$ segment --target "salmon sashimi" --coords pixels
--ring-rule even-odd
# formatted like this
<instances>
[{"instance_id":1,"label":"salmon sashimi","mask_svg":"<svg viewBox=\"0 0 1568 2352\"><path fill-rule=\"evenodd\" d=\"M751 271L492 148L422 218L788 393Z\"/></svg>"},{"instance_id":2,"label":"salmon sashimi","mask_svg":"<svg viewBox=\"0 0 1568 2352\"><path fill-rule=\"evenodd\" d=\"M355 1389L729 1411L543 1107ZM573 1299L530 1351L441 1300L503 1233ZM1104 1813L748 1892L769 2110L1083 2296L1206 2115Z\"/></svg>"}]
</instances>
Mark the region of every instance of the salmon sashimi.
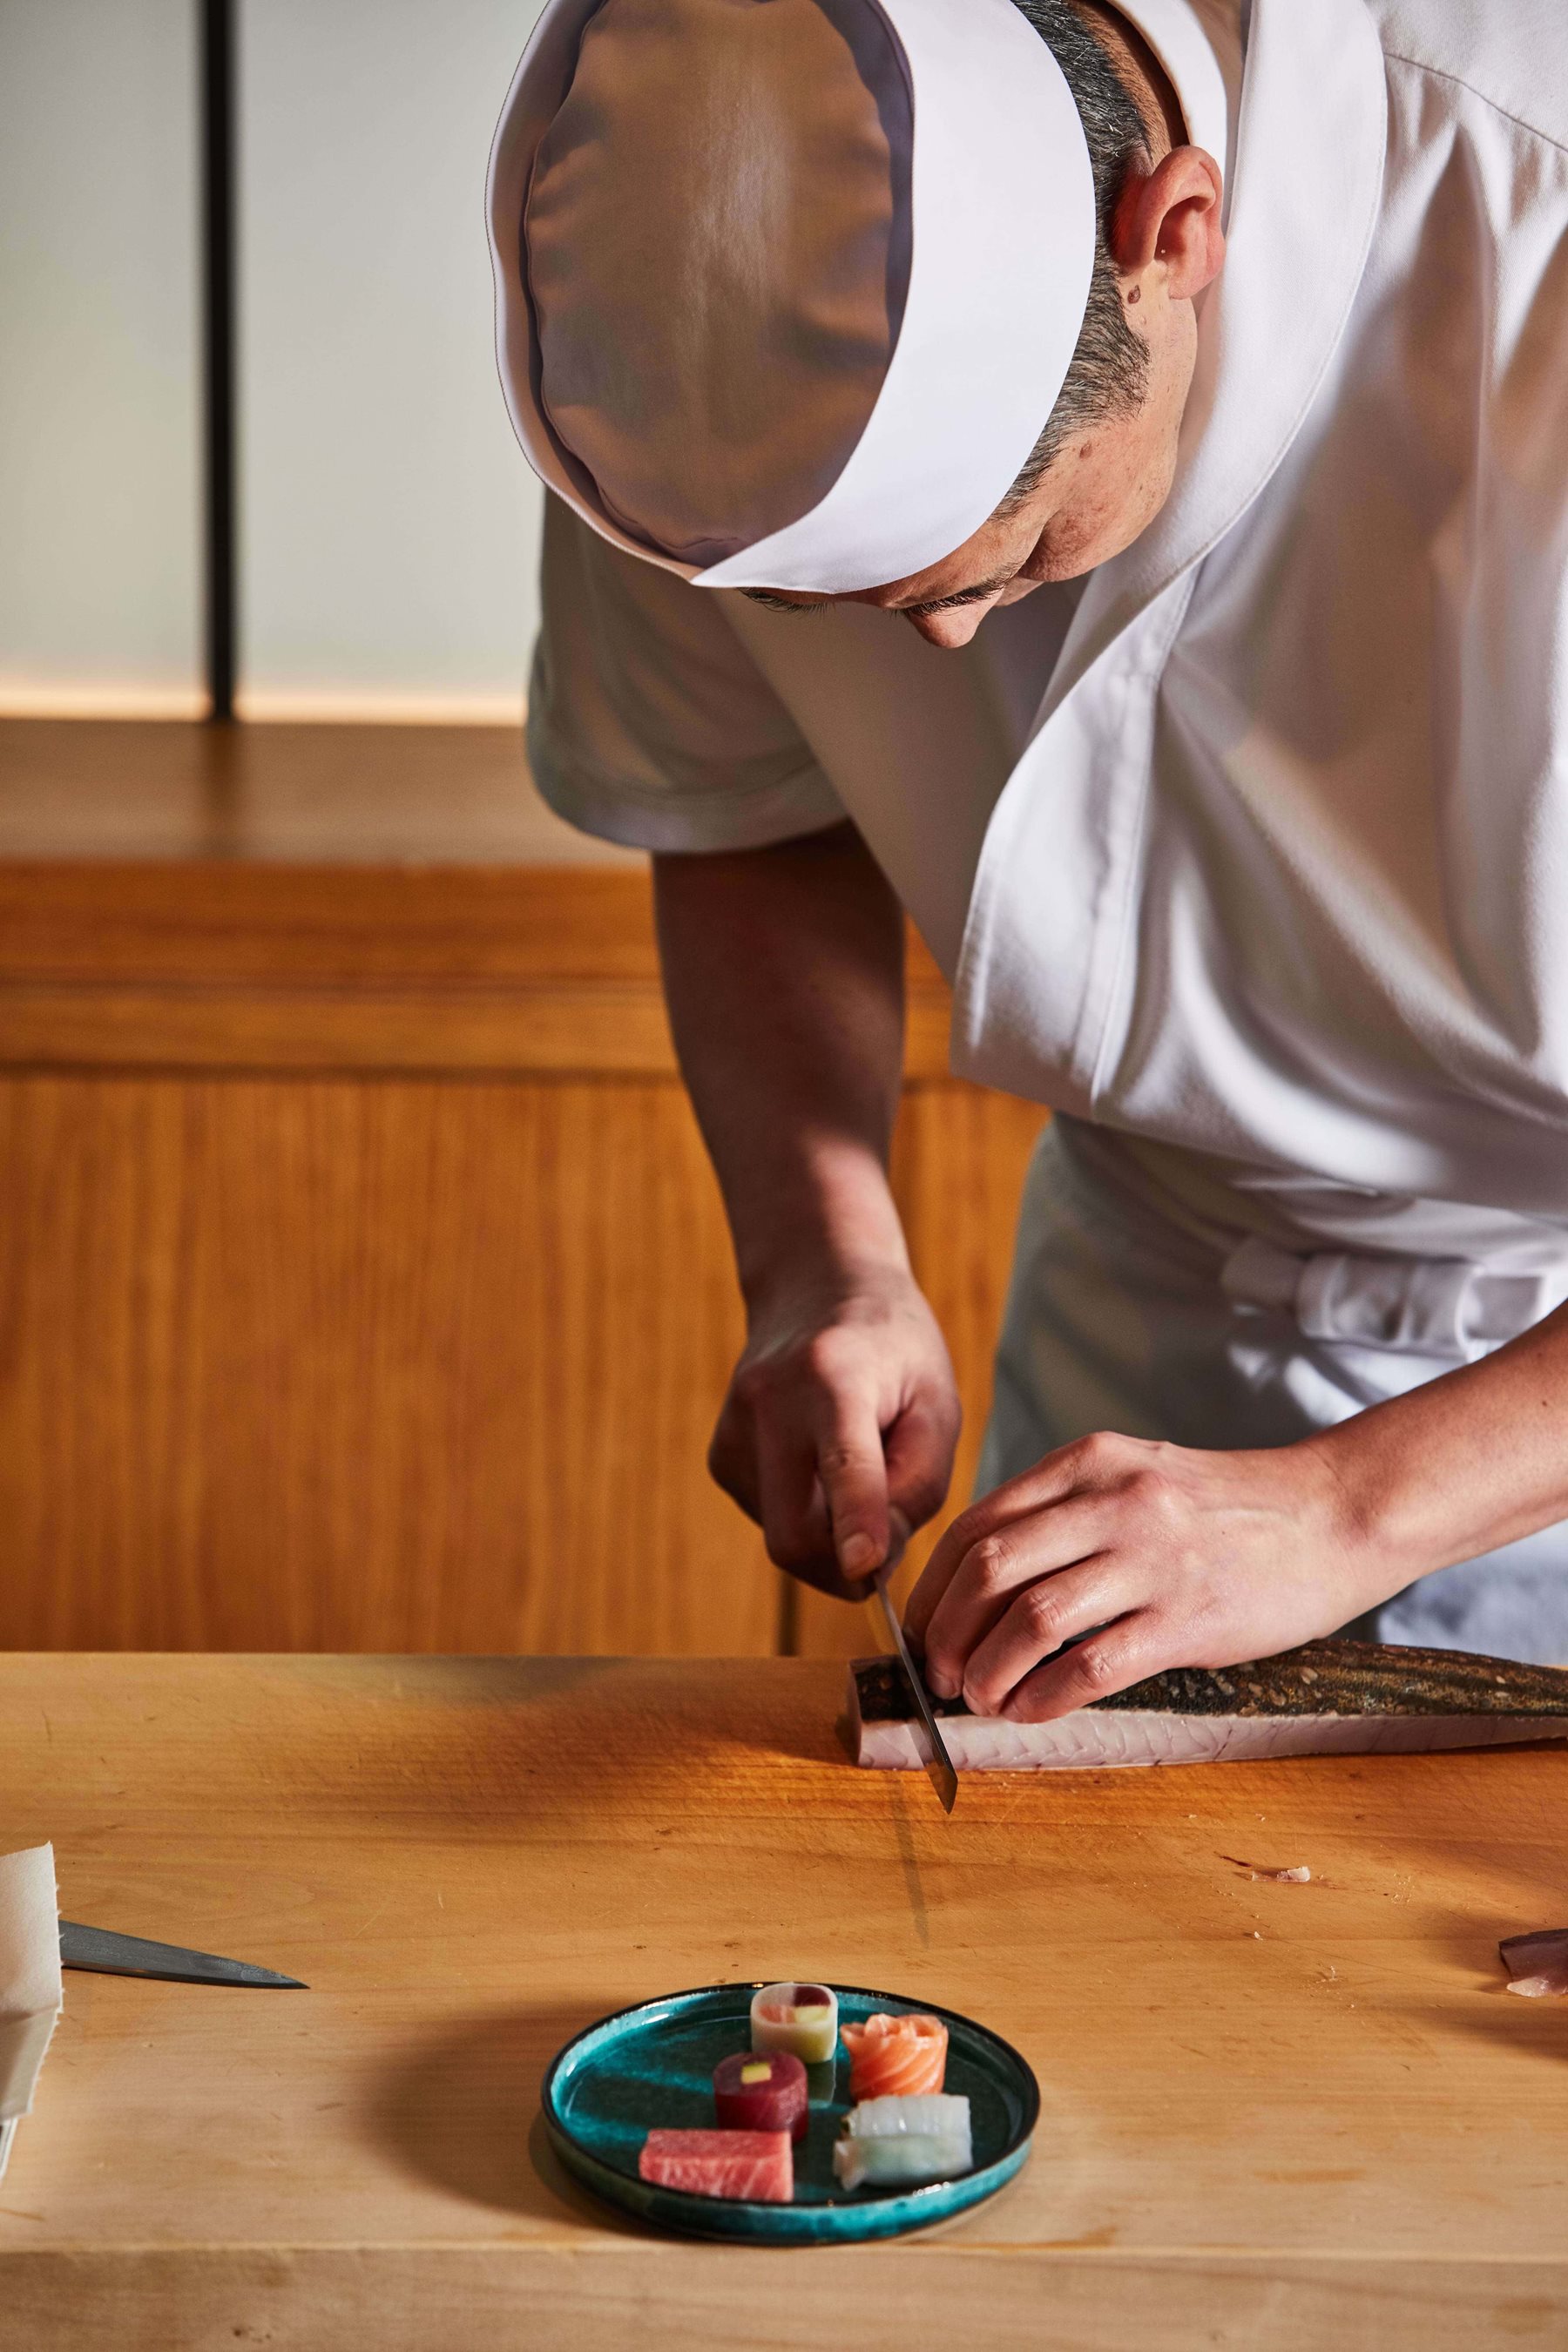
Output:
<instances>
[{"instance_id":1,"label":"salmon sashimi","mask_svg":"<svg viewBox=\"0 0 1568 2352\"><path fill-rule=\"evenodd\" d=\"M1173 1669L1052 1721L1031 1723L972 1715L960 1701L931 1701L957 1770L1099 1769L1345 1753L1406 1752L1568 1738L1568 1671L1475 1654L1334 1640L1316 1643L1244 1666ZM879 1658L858 1661L850 1669L847 1737L851 1754L863 1768L922 1770L925 1738L897 1662Z\"/></svg>"},{"instance_id":2,"label":"salmon sashimi","mask_svg":"<svg viewBox=\"0 0 1568 2352\"><path fill-rule=\"evenodd\" d=\"M914 2013L897 2015L878 2012L860 2024L844 2023L840 2033L850 2058L851 2096L857 2104L882 2096L910 2096L942 2092L944 2078L948 2042L948 2028L934 2016Z\"/></svg>"},{"instance_id":3,"label":"salmon sashimi","mask_svg":"<svg viewBox=\"0 0 1568 2352\"><path fill-rule=\"evenodd\" d=\"M791 2202L794 2192L792 2142L788 2131L657 2128L650 2131L639 2156L639 2176L652 2184L697 2195L747 2201Z\"/></svg>"}]
</instances>

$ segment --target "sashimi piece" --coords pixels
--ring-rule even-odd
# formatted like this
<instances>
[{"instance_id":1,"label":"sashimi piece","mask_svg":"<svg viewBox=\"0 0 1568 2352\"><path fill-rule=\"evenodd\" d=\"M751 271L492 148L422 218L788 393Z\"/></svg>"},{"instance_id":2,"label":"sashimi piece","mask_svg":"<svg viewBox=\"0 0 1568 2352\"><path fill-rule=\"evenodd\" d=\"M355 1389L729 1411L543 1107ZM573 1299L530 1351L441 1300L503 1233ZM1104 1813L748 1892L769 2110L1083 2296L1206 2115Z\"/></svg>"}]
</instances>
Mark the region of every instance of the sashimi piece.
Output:
<instances>
[{"instance_id":1,"label":"sashimi piece","mask_svg":"<svg viewBox=\"0 0 1568 2352\"><path fill-rule=\"evenodd\" d=\"M823 2063L834 2056L838 2034L837 1994L829 1988L815 1983L781 1982L760 1988L752 1997L750 2014L752 2048L756 2053L776 2049L790 2052L807 2065Z\"/></svg>"},{"instance_id":2,"label":"sashimi piece","mask_svg":"<svg viewBox=\"0 0 1568 2352\"><path fill-rule=\"evenodd\" d=\"M650 2131L638 2158L639 2177L652 2184L693 2194L726 2200L783 2203L792 2201L794 2191L792 2145L788 2132L657 2128Z\"/></svg>"},{"instance_id":3,"label":"sashimi piece","mask_svg":"<svg viewBox=\"0 0 1568 2352\"><path fill-rule=\"evenodd\" d=\"M723 2058L714 2071L713 2083L716 2118L725 2130L788 2131L795 2141L804 2139L807 2129L809 2103L806 2070L801 2060L789 2051L775 2051L760 2053L739 2053Z\"/></svg>"},{"instance_id":4,"label":"sashimi piece","mask_svg":"<svg viewBox=\"0 0 1568 2352\"><path fill-rule=\"evenodd\" d=\"M842 2128L865 2137L889 2137L916 2133L928 2135L969 2128L970 2103L967 2095L941 2093L911 2095L879 2095L855 2105L843 2120Z\"/></svg>"},{"instance_id":5,"label":"sashimi piece","mask_svg":"<svg viewBox=\"0 0 1568 2352\"><path fill-rule=\"evenodd\" d=\"M850 2095L858 2103L886 2095L905 2096L941 2092L944 2077L948 2042L948 2028L933 2015L875 2013L860 2024L846 2022L841 2034L850 2059Z\"/></svg>"},{"instance_id":6,"label":"sashimi piece","mask_svg":"<svg viewBox=\"0 0 1568 2352\"><path fill-rule=\"evenodd\" d=\"M971 2107L967 2095L932 2095L921 2096L880 2096L857 2105L845 2119L833 2155L835 2175L845 2189L852 2190L864 2184L912 2183L952 2178L972 2168Z\"/></svg>"},{"instance_id":7,"label":"sashimi piece","mask_svg":"<svg viewBox=\"0 0 1568 2352\"><path fill-rule=\"evenodd\" d=\"M1176 1668L1050 1722L1032 1724L972 1715L961 1701L932 1701L952 1760L958 1770L1126 1768L1337 1753L1407 1752L1568 1738L1568 1671L1454 1652L1329 1640L1227 1670ZM856 1661L850 1667L846 1733L851 1755L865 1769L923 1770L922 1733L900 1670L893 1660Z\"/></svg>"},{"instance_id":8,"label":"sashimi piece","mask_svg":"<svg viewBox=\"0 0 1568 2352\"><path fill-rule=\"evenodd\" d=\"M1568 1996L1568 1929L1537 1931L1500 1940L1499 1953L1510 1973L1509 1991L1528 1998Z\"/></svg>"}]
</instances>

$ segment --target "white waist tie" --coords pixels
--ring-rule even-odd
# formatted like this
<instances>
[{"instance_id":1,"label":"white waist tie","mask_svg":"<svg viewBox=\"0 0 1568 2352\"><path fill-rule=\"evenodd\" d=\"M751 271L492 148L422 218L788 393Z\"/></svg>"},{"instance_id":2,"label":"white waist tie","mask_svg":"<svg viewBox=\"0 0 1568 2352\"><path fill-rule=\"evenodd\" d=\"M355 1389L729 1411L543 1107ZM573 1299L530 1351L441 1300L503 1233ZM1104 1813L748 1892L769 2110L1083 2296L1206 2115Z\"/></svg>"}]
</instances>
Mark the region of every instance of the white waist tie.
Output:
<instances>
[{"instance_id":1,"label":"white waist tie","mask_svg":"<svg viewBox=\"0 0 1568 2352\"><path fill-rule=\"evenodd\" d=\"M1459 1259L1415 1259L1335 1252L1293 1253L1254 1235L1242 1242L1223 1263L1220 1279L1225 1295L1242 1305L1288 1313L1307 1339L1436 1357L1461 1362L1474 1361L1535 1324L1568 1300L1568 1266L1535 1272L1501 1271Z\"/></svg>"}]
</instances>

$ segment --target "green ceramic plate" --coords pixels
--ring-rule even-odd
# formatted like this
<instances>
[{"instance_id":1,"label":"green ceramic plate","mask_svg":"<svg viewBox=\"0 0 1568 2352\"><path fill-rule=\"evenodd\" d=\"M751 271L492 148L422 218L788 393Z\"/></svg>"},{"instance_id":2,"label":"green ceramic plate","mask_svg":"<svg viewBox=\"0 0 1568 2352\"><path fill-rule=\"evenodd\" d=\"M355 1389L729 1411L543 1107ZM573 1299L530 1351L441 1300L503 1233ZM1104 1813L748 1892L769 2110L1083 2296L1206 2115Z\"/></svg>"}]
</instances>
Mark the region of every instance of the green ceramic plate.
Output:
<instances>
[{"instance_id":1,"label":"green ceramic plate","mask_svg":"<svg viewBox=\"0 0 1568 2352\"><path fill-rule=\"evenodd\" d=\"M849 2105L847 2057L840 2045L835 2063L809 2070L811 2109L807 2137L795 2151L795 2201L789 2205L713 2199L655 2186L639 2179L637 2163L646 2133L653 2126L713 2128L711 2075L722 2056L748 2048L752 1984L731 1984L670 1994L605 2018L566 2043L547 2071L542 2092L543 2118L552 2142L564 2166L595 2193L658 2226L706 2237L761 2243L840 2243L896 2236L949 2218L991 2197L1016 2174L1026 2158L1039 2109L1039 2090L1030 2067L1005 2041L963 2016L903 1996L837 1986L841 2023L881 2011L925 2011L944 2020L950 2035L945 2089L970 2097L974 2165L961 2177L912 2189L870 2188L846 2193L834 2179L830 2158L840 2121Z\"/></svg>"}]
</instances>

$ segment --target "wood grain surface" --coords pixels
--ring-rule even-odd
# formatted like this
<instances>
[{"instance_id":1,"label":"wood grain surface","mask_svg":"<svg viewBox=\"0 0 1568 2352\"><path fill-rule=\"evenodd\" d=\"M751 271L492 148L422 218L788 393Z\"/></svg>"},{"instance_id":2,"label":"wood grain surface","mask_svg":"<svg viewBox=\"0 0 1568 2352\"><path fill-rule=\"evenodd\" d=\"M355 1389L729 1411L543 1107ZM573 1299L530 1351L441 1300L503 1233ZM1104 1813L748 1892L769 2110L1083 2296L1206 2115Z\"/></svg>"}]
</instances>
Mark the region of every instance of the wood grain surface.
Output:
<instances>
[{"instance_id":1,"label":"wood grain surface","mask_svg":"<svg viewBox=\"0 0 1568 2352\"><path fill-rule=\"evenodd\" d=\"M0 721L0 1646L738 1652L864 1647L859 1612L782 1601L755 1532L707 1482L705 1447L742 1330L727 1234L671 1054L642 861L568 865L507 730L143 727ZM1041 1114L961 1085L947 1074L948 993L928 955L911 940L907 1096L894 1174L916 1261L950 1329L973 1447L983 1416L1023 1154ZM563 1543L574 1565L568 1580L548 1565Z\"/></svg>"},{"instance_id":2,"label":"wood grain surface","mask_svg":"<svg viewBox=\"0 0 1568 2352\"><path fill-rule=\"evenodd\" d=\"M280 1967L311 1989L278 1995L68 1975L65 2015L0 2195L0 2344L6 2352L214 2352L239 2342L289 2352L565 2352L630 2347L984 2345L991 2351L1455 2352L1568 2342L1568 2010L1503 1993L1497 1937L1563 1918L1568 1754L1550 1749L968 1780L948 1822L921 1779L855 1773L833 1740L839 1673L826 1663L42 1657L0 1659L0 1762L7 1845L54 1839L66 1914ZM539 2075L559 2042L599 2012L679 1986L799 1972L952 2003L1013 2040L1040 2076L1045 2109L1033 2158L1009 2191L938 2234L879 2250L752 2253L662 2240L598 2209L555 2168L536 2125ZM1313 1869L1309 1886L1255 1882L1226 1856Z\"/></svg>"},{"instance_id":3,"label":"wood grain surface","mask_svg":"<svg viewBox=\"0 0 1568 2352\"><path fill-rule=\"evenodd\" d=\"M0 1522L6 1529L0 1626L51 1647L772 1652L777 1640L778 1583L755 1533L706 1477L709 1427L742 1334L718 1192L683 1097L668 1083L458 1085L153 1078L102 1085L79 1075L17 1078L0 1087L0 1163L12 1171L0 1255L12 1353L0 1376Z\"/></svg>"},{"instance_id":4,"label":"wood grain surface","mask_svg":"<svg viewBox=\"0 0 1568 2352\"><path fill-rule=\"evenodd\" d=\"M549 867L354 867L0 859L0 1066L124 1070L167 1067L276 1072L342 1070L676 1076L675 1060L662 1003L647 872ZM949 993L929 954L910 934L905 1070L913 1082L948 1084Z\"/></svg>"},{"instance_id":5,"label":"wood grain surface","mask_svg":"<svg viewBox=\"0 0 1568 2352\"><path fill-rule=\"evenodd\" d=\"M520 726L290 724L237 725L0 719L0 858L44 860L245 861L383 866L411 862L519 865L639 865L637 855L581 834L552 814L531 784Z\"/></svg>"}]
</instances>

